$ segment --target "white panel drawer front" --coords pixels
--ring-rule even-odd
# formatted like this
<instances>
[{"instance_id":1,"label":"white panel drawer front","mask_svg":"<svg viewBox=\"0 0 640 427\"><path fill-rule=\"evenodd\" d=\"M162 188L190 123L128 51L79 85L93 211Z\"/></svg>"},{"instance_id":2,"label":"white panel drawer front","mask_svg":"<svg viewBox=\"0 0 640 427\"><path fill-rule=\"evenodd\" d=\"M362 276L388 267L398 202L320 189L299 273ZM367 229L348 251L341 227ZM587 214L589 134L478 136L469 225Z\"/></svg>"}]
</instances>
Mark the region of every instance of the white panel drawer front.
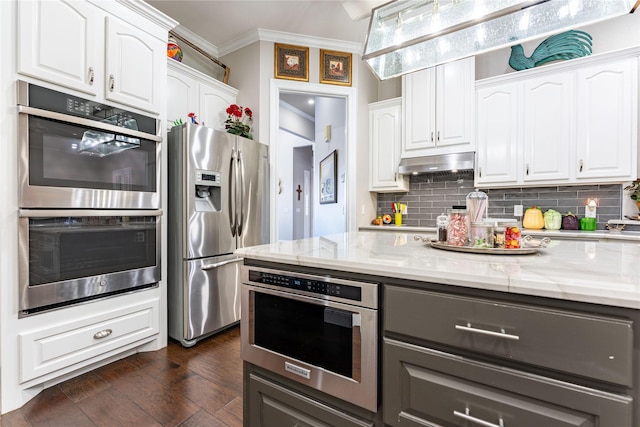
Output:
<instances>
[{"instance_id":1,"label":"white panel drawer front","mask_svg":"<svg viewBox=\"0 0 640 427\"><path fill-rule=\"evenodd\" d=\"M629 320L499 301L479 298L465 297L390 286L385 287L386 308L385 330L434 342L552 369L612 383L631 386L632 379L633 323Z\"/></svg>"},{"instance_id":2,"label":"white panel drawer front","mask_svg":"<svg viewBox=\"0 0 640 427\"><path fill-rule=\"evenodd\" d=\"M21 361L20 374L20 380L24 382L83 361L153 335L159 333L159 300L153 300L140 304L82 319L57 325L43 329L29 331L19 335L20 357Z\"/></svg>"}]
</instances>

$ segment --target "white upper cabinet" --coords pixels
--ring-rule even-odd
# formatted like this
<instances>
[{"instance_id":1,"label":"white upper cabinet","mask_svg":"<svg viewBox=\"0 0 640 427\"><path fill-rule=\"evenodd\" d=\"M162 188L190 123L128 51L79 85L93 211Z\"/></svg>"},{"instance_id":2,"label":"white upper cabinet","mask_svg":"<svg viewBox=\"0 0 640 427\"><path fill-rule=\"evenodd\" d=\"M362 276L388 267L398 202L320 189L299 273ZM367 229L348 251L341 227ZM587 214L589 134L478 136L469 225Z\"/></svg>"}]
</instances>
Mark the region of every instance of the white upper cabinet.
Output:
<instances>
[{"instance_id":1,"label":"white upper cabinet","mask_svg":"<svg viewBox=\"0 0 640 427\"><path fill-rule=\"evenodd\" d=\"M515 143L519 138L520 127L518 121L521 102L521 89L519 85L513 83L477 89L477 109L478 113L477 126L477 154L476 183L481 184L504 183L514 184L518 182L518 172L519 146Z\"/></svg>"},{"instance_id":2,"label":"white upper cabinet","mask_svg":"<svg viewBox=\"0 0 640 427\"><path fill-rule=\"evenodd\" d=\"M512 186L521 185L557 185L632 181L638 177L638 62L639 48L625 50L582 58L477 82L477 135L478 141L476 185Z\"/></svg>"},{"instance_id":3,"label":"white upper cabinet","mask_svg":"<svg viewBox=\"0 0 640 427\"><path fill-rule=\"evenodd\" d=\"M403 137L402 157L414 157L427 155L469 151L473 151L474 93L475 59L472 57L449 63L403 76L402 92L405 133Z\"/></svg>"},{"instance_id":4,"label":"white upper cabinet","mask_svg":"<svg viewBox=\"0 0 640 427\"><path fill-rule=\"evenodd\" d=\"M163 81L162 74L166 72L164 66L166 55L166 44L145 32L138 29L113 17L106 17L106 33L105 98L111 100L152 112L159 112L160 90L159 84Z\"/></svg>"},{"instance_id":5,"label":"white upper cabinet","mask_svg":"<svg viewBox=\"0 0 640 427\"><path fill-rule=\"evenodd\" d=\"M578 138L577 162L575 166L578 180L622 177L631 180L636 178L638 104L638 57L587 67L578 72L578 101L577 106L580 123L577 130Z\"/></svg>"},{"instance_id":6,"label":"white upper cabinet","mask_svg":"<svg viewBox=\"0 0 640 427\"><path fill-rule=\"evenodd\" d=\"M522 181L527 182L561 181L570 179L570 155L574 148L574 133L575 123L573 119L575 114L573 106L573 73L561 73L560 74L531 79L524 82L523 103L521 107L523 114L523 169Z\"/></svg>"},{"instance_id":7,"label":"white upper cabinet","mask_svg":"<svg viewBox=\"0 0 640 427\"><path fill-rule=\"evenodd\" d=\"M393 99L369 104L370 142L370 181L369 190L377 192L409 192L409 176L398 175L398 167L400 162L402 129L401 102L400 98Z\"/></svg>"},{"instance_id":8,"label":"white upper cabinet","mask_svg":"<svg viewBox=\"0 0 640 427\"><path fill-rule=\"evenodd\" d=\"M20 73L48 81L92 95L97 95L97 88L101 83L96 80L96 71L102 68L102 47L96 42L102 39L100 32L102 26L101 15L96 7L83 1L60 1L35 0L18 2L18 69Z\"/></svg>"},{"instance_id":9,"label":"white upper cabinet","mask_svg":"<svg viewBox=\"0 0 640 427\"><path fill-rule=\"evenodd\" d=\"M195 113L200 124L217 129L224 130L224 122L227 118L226 110L230 105L236 103L238 90L172 59L168 58L167 97L167 121L169 129L175 120L182 119L183 122L187 120L187 115L191 112Z\"/></svg>"},{"instance_id":10,"label":"white upper cabinet","mask_svg":"<svg viewBox=\"0 0 640 427\"><path fill-rule=\"evenodd\" d=\"M153 113L159 113L163 106L162 91L165 85L166 69L165 65L167 32L169 27L163 27L117 2L102 2L94 4L88 1L52 0L20 0L18 4L18 72L22 74L93 96L99 102L106 100Z\"/></svg>"}]
</instances>

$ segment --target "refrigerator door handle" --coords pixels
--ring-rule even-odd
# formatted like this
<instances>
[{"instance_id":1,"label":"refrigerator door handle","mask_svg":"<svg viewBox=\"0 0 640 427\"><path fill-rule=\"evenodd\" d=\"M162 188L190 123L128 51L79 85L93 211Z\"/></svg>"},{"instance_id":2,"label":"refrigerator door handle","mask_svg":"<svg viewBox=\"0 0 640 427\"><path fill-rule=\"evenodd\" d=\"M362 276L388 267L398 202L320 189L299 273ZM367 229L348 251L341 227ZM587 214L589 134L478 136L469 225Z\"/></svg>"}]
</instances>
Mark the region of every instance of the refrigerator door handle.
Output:
<instances>
[{"instance_id":1,"label":"refrigerator door handle","mask_svg":"<svg viewBox=\"0 0 640 427\"><path fill-rule=\"evenodd\" d=\"M235 185L234 173L236 169L235 166L235 160L236 156L235 149L232 149L232 152L230 160L229 175L229 186L228 190L229 198L228 204L229 208L229 219L232 237L236 237L235 206L236 199L235 196Z\"/></svg>"},{"instance_id":2,"label":"refrigerator door handle","mask_svg":"<svg viewBox=\"0 0 640 427\"><path fill-rule=\"evenodd\" d=\"M206 264L201 267L202 270L209 270L218 268L225 265L233 263L241 262L245 259L243 258L234 258L236 259L232 259L211 264Z\"/></svg>"},{"instance_id":3,"label":"refrigerator door handle","mask_svg":"<svg viewBox=\"0 0 640 427\"><path fill-rule=\"evenodd\" d=\"M240 217L239 221L237 225L237 232L240 237L243 229L244 219L244 202L246 197L245 180L245 175L243 155L241 150L238 150L238 163L240 167L240 188L241 190L239 206L240 205L239 213Z\"/></svg>"}]
</instances>

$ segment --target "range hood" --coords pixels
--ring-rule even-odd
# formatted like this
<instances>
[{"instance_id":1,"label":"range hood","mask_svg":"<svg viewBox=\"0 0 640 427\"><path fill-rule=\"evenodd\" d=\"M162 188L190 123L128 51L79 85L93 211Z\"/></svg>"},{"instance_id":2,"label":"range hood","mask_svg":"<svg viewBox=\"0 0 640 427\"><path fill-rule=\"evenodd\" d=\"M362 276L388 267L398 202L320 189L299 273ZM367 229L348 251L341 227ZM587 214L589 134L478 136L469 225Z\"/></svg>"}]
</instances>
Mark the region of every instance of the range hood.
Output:
<instances>
[{"instance_id":1,"label":"range hood","mask_svg":"<svg viewBox=\"0 0 640 427\"><path fill-rule=\"evenodd\" d=\"M411 174L415 175L419 174L438 173L449 172L453 173L461 171L473 170L474 166L475 152L466 152L464 153L458 153L438 155L410 158L405 158L401 159L398 172L404 175Z\"/></svg>"}]
</instances>

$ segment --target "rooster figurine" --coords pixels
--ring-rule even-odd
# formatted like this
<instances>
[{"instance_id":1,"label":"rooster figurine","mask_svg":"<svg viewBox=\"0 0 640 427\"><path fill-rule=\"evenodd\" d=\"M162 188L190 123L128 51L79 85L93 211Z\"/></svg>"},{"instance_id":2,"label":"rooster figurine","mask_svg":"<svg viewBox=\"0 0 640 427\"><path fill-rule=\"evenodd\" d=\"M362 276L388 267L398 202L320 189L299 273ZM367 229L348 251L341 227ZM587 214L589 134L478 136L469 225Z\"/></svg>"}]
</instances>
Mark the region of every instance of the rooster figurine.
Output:
<instances>
[{"instance_id":1,"label":"rooster figurine","mask_svg":"<svg viewBox=\"0 0 640 427\"><path fill-rule=\"evenodd\" d=\"M592 37L586 32L574 30L570 30L550 37L541 42L535 49L530 57L525 57L522 45L516 45L511 47L511 54L509 60L509 65L516 71L532 68L555 60L567 60L590 55L592 52Z\"/></svg>"},{"instance_id":2,"label":"rooster figurine","mask_svg":"<svg viewBox=\"0 0 640 427\"><path fill-rule=\"evenodd\" d=\"M199 124L196 119L197 117L194 112L190 112L188 115L188 116L193 124L199 125Z\"/></svg>"}]
</instances>

